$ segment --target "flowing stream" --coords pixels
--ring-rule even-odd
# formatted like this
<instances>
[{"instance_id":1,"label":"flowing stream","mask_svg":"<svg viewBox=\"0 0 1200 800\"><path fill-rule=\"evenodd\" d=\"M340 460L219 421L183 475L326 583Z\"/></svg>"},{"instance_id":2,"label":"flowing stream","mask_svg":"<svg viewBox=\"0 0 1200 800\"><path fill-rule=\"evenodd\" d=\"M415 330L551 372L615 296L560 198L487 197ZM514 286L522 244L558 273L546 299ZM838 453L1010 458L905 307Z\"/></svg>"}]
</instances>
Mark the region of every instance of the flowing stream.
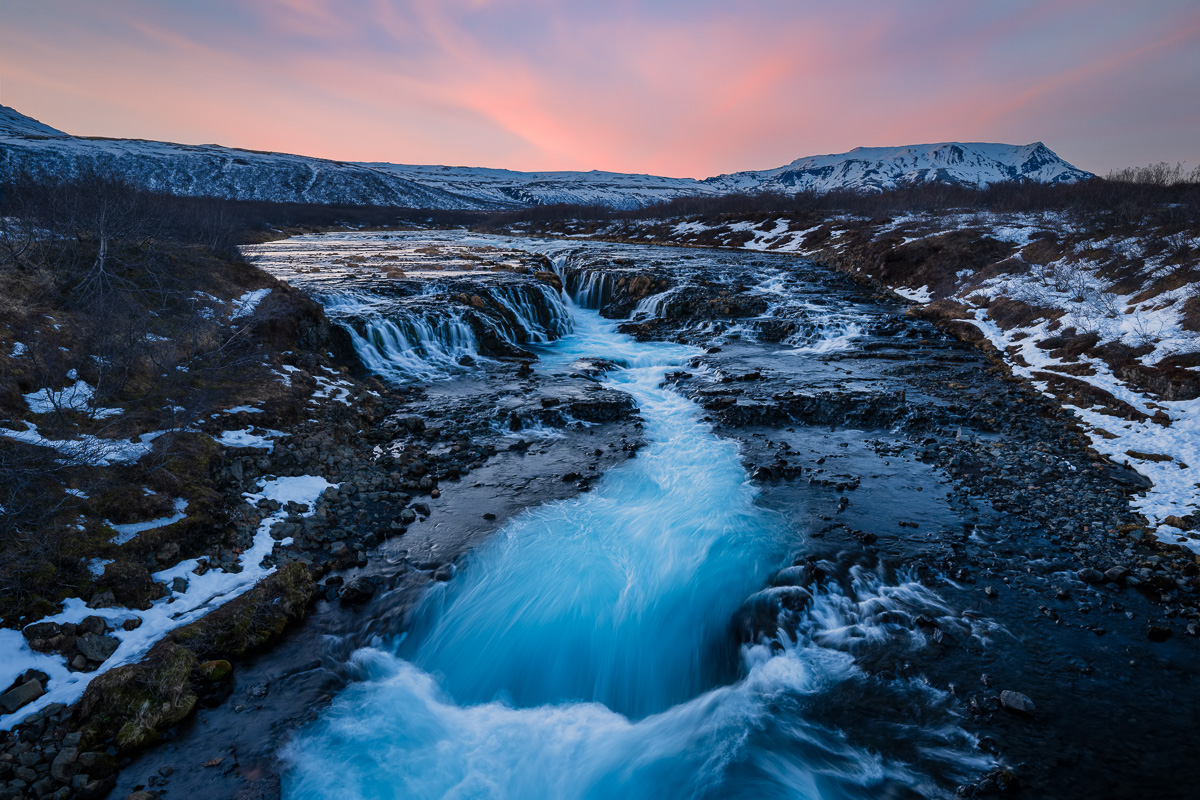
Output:
<instances>
[{"instance_id":1,"label":"flowing stream","mask_svg":"<svg viewBox=\"0 0 1200 800\"><path fill-rule=\"evenodd\" d=\"M734 613L788 560L787 528L774 512L758 507L734 443L716 436L697 407L662 380L699 351L679 344L635 342L598 314L563 297L572 331L553 342L536 344L539 370L560 371L580 357L600 357L619 364L603 382L632 395L644 420L648 446L576 498L534 508L519 516L462 562L456 578L431 590L413 628L403 637L357 651L352 658L358 677L287 749L284 795L291 798L468 798L897 797L938 792L914 761L937 762L945 775L983 765L948 712L944 695L917 682L898 681L881 696L895 713L880 712L879 727L855 740L812 709L817 700L836 706L838 691L862 695L867 682L844 641L872 636L874 616L901 603L937 603L918 583L889 583L868 571L853 575L851 592L832 585L818 590L788 636L739 648L729 629ZM601 289L586 285L574 297L593 306ZM887 756L870 744L873 738L895 744Z\"/></svg>"}]
</instances>

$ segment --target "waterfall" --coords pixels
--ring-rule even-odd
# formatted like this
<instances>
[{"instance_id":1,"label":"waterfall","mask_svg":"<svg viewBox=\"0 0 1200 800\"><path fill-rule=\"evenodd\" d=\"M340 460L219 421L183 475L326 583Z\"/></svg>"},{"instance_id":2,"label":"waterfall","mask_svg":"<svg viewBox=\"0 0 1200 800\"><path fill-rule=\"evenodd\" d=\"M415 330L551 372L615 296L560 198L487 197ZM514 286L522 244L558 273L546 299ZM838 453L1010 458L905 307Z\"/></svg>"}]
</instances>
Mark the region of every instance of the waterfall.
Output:
<instances>
[{"instance_id":1,"label":"waterfall","mask_svg":"<svg viewBox=\"0 0 1200 800\"><path fill-rule=\"evenodd\" d=\"M480 359L517 352L526 344L551 342L570 332L573 320L559 292L540 282L495 281L471 286L472 296L480 302L467 305L452 300L446 303L447 294L433 295L423 290L420 294L393 298L362 292L334 291L321 298L330 317L348 331L356 352L368 370L396 383L437 379L465 370Z\"/></svg>"},{"instance_id":2,"label":"waterfall","mask_svg":"<svg viewBox=\"0 0 1200 800\"><path fill-rule=\"evenodd\" d=\"M586 309L598 310L611 301L616 287L616 278L611 271L570 265L576 253L569 253L553 257L551 261L554 271L562 281L564 294L580 307Z\"/></svg>"},{"instance_id":3,"label":"waterfall","mask_svg":"<svg viewBox=\"0 0 1200 800\"><path fill-rule=\"evenodd\" d=\"M847 351L854 348L865 332L857 320L827 314L803 324L800 331L784 339L782 343L792 347L791 353L823 353Z\"/></svg>"},{"instance_id":4,"label":"waterfall","mask_svg":"<svg viewBox=\"0 0 1200 800\"><path fill-rule=\"evenodd\" d=\"M630 317L633 320L643 320L656 319L661 315L663 307L667 299L676 291L672 289L666 291L650 295L639 301Z\"/></svg>"}]
</instances>

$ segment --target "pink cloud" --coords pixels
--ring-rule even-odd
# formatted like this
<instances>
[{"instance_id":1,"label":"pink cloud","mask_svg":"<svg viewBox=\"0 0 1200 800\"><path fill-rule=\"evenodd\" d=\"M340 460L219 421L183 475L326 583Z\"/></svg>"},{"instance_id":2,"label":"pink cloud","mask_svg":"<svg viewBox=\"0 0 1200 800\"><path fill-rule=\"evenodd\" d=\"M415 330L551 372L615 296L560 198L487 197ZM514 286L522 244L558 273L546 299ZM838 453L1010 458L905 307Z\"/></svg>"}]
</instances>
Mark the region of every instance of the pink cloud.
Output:
<instances>
[{"instance_id":1,"label":"pink cloud","mask_svg":"<svg viewBox=\"0 0 1200 800\"><path fill-rule=\"evenodd\" d=\"M7 101L77 132L209 141L352 160L472 164L530 169L595 168L695 176L778 165L801 155L844 150L857 145L962 139L1053 140L1056 131L1078 131L1066 109L1078 87L1118 73L1165 79L1154 65L1194 48L1199 29L1196 12L1103 19L1076 2L1037 3L1008 11L929 0L925 16L884 3L873 14L842 6L741 6L735 11L700 5L650 15L631 2L616 3L602 14L570 3L505 0L348 0L260 0L247 6L259 24L214 30L212 19L191 11L134 0L113 0L128 16L123 34L91 36L86 17L59 36L40 35L11 24L0 35ZM1195 100L1198 76L1184 73L1174 83ZM1111 99L1114 129L1120 124L1121 97ZM1059 41L1047 31L1072 30L1072 41Z\"/></svg>"}]
</instances>

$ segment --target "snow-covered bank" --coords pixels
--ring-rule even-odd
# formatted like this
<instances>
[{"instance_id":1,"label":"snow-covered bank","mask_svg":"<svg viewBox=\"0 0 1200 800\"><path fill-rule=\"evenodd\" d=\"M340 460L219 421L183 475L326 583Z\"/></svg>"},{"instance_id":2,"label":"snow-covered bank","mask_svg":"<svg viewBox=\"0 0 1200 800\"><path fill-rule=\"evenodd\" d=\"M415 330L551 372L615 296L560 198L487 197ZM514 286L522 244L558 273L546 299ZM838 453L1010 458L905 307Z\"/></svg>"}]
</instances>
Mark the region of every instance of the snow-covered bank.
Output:
<instances>
[{"instance_id":1,"label":"snow-covered bank","mask_svg":"<svg viewBox=\"0 0 1200 800\"><path fill-rule=\"evenodd\" d=\"M748 219L647 220L595 226L567 225L567 235L791 253L821 261L884 286L929 315L971 324L1001 353L1014 372L1076 414L1097 451L1140 472L1154 485L1132 499L1163 541L1185 545L1200 554L1200 488L1195 467L1200 460L1200 290L1196 277L1200 236L1148 226L1120 234L1082 226L1059 214L903 214L883 219L840 217L808 220L770 214Z\"/></svg>"},{"instance_id":2,"label":"snow-covered bank","mask_svg":"<svg viewBox=\"0 0 1200 800\"><path fill-rule=\"evenodd\" d=\"M198 575L199 559L188 559L153 575L156 581L181 588L156 601L145 611L118 607L90 609L82 598L67 599L60 613L40 619L41 623L81 623L86 617L101 616L113 630L109 635L118 641L117 647L98 670L90 672L70 671L64 655L33 652L20 631L0 627L0 686L7 686L28 670L39 670L48 676L45 694L11 714L0 716L0 730L8 730L30 715L53 703L71 704L79 699L90 682L112 668L137 661L167 632L193 621L242 594L275 570L275 566L264 566L263 562L275 546L271 528L287 516L286 504L290 502L305 506L304 516L311 515L317 501L326 489L335 485L318 476L298 476L261 480L259 492L244 495L251 506L264 499L279 502L282 507L262 519L250 549L241 556L239 572L210 569ZM140 620L136 627L126 629L125 622Z\"/></svg>"}]
</instances>

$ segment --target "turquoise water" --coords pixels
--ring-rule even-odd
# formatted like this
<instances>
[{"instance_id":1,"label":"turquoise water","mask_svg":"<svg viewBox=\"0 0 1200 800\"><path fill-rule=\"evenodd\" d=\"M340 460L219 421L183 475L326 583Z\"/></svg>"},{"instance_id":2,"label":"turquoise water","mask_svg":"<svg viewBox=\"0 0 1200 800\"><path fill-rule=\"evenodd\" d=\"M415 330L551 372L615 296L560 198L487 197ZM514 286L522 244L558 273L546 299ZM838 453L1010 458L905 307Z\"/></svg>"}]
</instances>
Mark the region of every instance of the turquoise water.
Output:
<instances>
[{"instance_id":1,"label":"turquoise water","mask_svg":"<svg viewBox=\"0 0 1200 800\"><path fill-rule=\"evenodd\" d=\"M648 445L578 498L534 508L515 519L466 559L454 580L431 591L417 625L401 643L357 651L352 659L361 677L287 747L284 795L293 798L515 798L878 797L877 788L890 781L920 786L922 780L825 725L807 721L808 701L858 672L849 654L814 643L832 629L844 636L871 611L886 607L896 587L860 585L853 601L836 593L818 594L796 640L733 650L729 621L742 602L761 587L786 554L783 520L756 505L734 443L715 436L696 405L661 383L664 375L696 354L689 346L634 342L593 311L574 309L574 333L541 349L540 370L558 370L581 356L602 357L624 365L607 376L606 384L630 393L641 409ZM939 702L932 689L909 687L910 702ZM947 727L942 744L959 735Z\"/></svg>"}]
</instances>

